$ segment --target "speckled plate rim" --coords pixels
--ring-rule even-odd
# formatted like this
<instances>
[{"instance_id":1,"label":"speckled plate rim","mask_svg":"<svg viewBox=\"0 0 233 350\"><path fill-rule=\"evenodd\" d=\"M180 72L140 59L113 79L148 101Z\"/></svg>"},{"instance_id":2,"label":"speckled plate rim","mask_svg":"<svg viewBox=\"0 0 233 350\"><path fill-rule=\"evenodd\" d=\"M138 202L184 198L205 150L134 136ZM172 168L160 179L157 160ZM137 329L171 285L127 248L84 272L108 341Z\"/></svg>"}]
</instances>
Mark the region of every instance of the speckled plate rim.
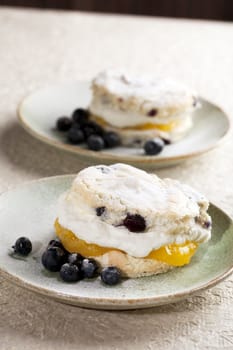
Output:
<instances>
[{"instance_id":1,"label":"speckled plate rim","mask_svg":"<svg viewBox=\"0 0 233 350\"><path fill-rule=\"evenodd\" d=\"M0 266L0 274L9 281L17 286L22 287L43 296L51 298L62 303L91 309L110 310L123 310L136 309L149 308L161 305L173 303L184 299L194 295L201 291L211 288L228 277L229 275L233 273L233 264L218 276L207 282L195 288L188 288L187 291L168 294L164 296L158 295L154 297L125 299L111 298L95 298L72 296L66 293L61 293L41 287L35 285L6 271L5 269ZM0 196L4 194L27 186L34 183L46 182L48 180L60 178L74 178L76 174L68 174L66 175L61 175L43 178L27 182L23 184L11 188L7 191L0 193ZM221 212L229 221L232 226L233 220L230 216L217 206L210 202L210 206L211 206Z\"/></svg>"},{"instance_id":2,"label":"speckled plate rim","mask_svg":"<svg viewBox=\"0 0 233 350\"><path fill-rule=\"evenodd\" d=\"M0 268L0 273L10 282L18 286L26 289L36 293L36 294L48 297L65 304L81 307L92 309L107 310L124 310L149 308L173 303L180 301L192 296L196 295L197 293L213 287L225 279L231 274L233 273L233 266L231 266L225 273L217 277L209 282L198 287L187 291L173 294L168 294L165 296L159 296L147 298L130 299L126 300L116 299L97 298L81 297L73 297L68 294L56 292L49 290L45 288L35 286L13 275Z\"/></svg>"},{"instance_id":3,"label":"speckled plate rim","mask_svg":"<svg viewBox=\"0 0 233 350\"><path fill-rule=\"evenodd\" d=\"M20 101L16 110L18 119L23 128L30 134L37 139L49 145L62 150L68 152L75 154L79 156L83 159L90 159L96 161L102 160L108 162L117 162L121 161L133 164L140 166L140 164L147 165L162 165L166 163L173 162L177 162L190 159L191 158L199 156L212 150L221 145L227 138L231 129L231 120L225 111L220 107L204 98L199 97L204 101L214 106L215 108L220 110L222 114L224 114L227 123L227 127L225 133L212 145L195 152L190 152L186 154L179 156L175 156L159 158L153 157L131 156L110 154L110 153L97 152L86 149L79 147L61 143L42 135L34 130L23 115L22 111L24 102L30 97L38 92L48 88L56 87L58 85L50 85L43 88L37 89L32 92L28 94ZM81 83L87 83L87 81L78 81Z\"/></svg>"}]
</instances>

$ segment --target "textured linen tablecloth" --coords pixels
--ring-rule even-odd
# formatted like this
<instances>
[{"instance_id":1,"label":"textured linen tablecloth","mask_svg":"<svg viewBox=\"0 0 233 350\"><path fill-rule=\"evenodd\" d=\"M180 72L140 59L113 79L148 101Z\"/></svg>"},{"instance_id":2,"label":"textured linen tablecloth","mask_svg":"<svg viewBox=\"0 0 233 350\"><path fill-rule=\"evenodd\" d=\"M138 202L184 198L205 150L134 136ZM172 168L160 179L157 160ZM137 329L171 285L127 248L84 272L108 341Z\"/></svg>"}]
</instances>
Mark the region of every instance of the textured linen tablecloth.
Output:
<instances>
[{"instance_id":1,"label":"textured linen tablecloth","mask_svg":"<svg viewBox=\"0 0 233 350\"><path fill-rule=\"evenodd\" d=\"M80 13L50 12L0 8L0 192L17 185L40 177L77 172L87 164L81 162L74 156L52 148L34 139L21 128L16 119L16 107L21 98L34 89L48 84L78 79L90 79L100 70L111 67L124 67L132 72L154 74L163 72L185 82L196 89L203 96L221 105L231 117L233 106L233 24L227 23L137 17L109 16ZM84 349L233 349L233 276L229 278L215 287L179 303L145 310L135 311L113 312L89 310L64 305L14 286L0 276L0 349ZM192 185L207 195L209 199L233 216L233 141L231 136L226 143L219 148L205 155L172 168L157 170L158 176L167 176L179 179Z\"/></svg>"}]
</instances>

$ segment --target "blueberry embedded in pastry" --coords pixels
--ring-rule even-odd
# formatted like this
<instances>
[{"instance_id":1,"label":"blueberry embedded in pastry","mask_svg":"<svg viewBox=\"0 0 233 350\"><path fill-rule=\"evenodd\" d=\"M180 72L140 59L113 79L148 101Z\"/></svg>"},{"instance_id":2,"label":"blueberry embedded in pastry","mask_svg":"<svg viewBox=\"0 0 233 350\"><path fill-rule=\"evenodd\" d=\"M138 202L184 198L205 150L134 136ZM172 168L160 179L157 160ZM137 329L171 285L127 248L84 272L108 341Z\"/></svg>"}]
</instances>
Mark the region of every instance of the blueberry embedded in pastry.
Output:
<instances>
[{"instance_id":1,"label":"blueberry embedded in pastry","mask_svg":"<svg viewBox=\"0 0 233 350\"><path fill-rule=\"evenodd\" d=\"M134 78L120 72L106 71L99 74L92 82L92 90L93 94L91 103L89 107L91 114L91 119L102 125L105 129L117 132L120 136L124 145L130 146L141 147L146 140L156 137L160 137L173 142L178 140L183 137L192 126L192 112L197 108L197 97L195 93L180 83L167 78L161 79L156 79Z\"/></svg>"},{"instance_id":2,"label":"blueberry embedded in pastry","mask_svg":"<svg viewBox=\"0 0 233 350\"><path fill-rule=\"evenodd\" d=\"M58 205L58 214L55 223L56 232L62 243L69 252L78 253L86 257L91 257L98 261L102 267L114 265L119 268L125 276L137 277L165 272L176 266L181 266L189 263L191 258L201 243L209 240L211 236L211 219L207 212L209 204L206 198L192 188L177 181L169 179L162 180L154 175L125 164L117 164L109 166L102 165L89 167L83 170L78 174L69 190L60 197Z\"/></svg>"}]
</instances>

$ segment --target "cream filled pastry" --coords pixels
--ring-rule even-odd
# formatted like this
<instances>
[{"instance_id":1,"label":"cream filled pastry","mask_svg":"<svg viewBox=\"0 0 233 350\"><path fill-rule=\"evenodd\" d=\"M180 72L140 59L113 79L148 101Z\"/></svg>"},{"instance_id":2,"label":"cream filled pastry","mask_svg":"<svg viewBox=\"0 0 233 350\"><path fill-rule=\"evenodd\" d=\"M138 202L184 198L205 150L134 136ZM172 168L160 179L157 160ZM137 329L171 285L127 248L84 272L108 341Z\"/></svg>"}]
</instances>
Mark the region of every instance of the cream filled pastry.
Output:
<instances>
[{"instance_id":1,"label":"cream filled pastry","mask_svg":"<svg viewBox=\"0 0 233 350\"><path fill-rule=\"evenodd\" d=\"M134 78L120 72L106 71L99 74L92 82L92 100L89 107L91 114L91 118L108 130L117 132L121 137L123 144L130 146L140 146L147 140L157 136L173 142L183 137L192 126L192 113L197 105L197 97L195 93L180 83L166 78L153 79L139 78Z\"/></svg>"},{"instance_id":2,"label":"cream filled pastry","mask_svg":"<svg viewBox=\"0 0 233 350\"><path fill-rule=\"evenodd\" d=\"M56 232L65 248L70 252L79 253L86 257L94 257L103 267L111 265L118 267L125 276L136 277L155 274L167 271L175 266L181 266L188 263L200 244L209 240L211 236L211 219L207 212L209 203L205 197L190 187L170 179L161 180L156 176L125 164L117 164L109 166L102 165L89 167L83 170L78 174L69 190L59 198L57 218L55 222Z\"/></svg>"}]
</instances>

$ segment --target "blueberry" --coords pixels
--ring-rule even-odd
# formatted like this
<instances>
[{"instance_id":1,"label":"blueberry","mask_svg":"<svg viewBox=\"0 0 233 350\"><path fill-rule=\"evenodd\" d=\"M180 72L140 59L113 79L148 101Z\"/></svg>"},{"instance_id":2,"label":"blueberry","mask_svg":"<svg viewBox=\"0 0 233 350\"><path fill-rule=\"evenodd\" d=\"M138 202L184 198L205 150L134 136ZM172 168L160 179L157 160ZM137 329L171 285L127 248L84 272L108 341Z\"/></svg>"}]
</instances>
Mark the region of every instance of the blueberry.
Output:
<instances>
[{"instance_id":1,"label":"blueberry","mask_svg":"<svg viewBox=\"0 0 233 350\"><path fill-rule=\"evenodd\" d=\"M57 119L56 126L57 130L62 131L67 131L71 128L72 124L72 120L70 118L63 116L65 117L61 117Z\"/></svg>"},{"instance_id":2,"label":"blueberry","mask_svg":"<svg viewBox=\"0 0 233 350\"><path fill-rule=\"evenodd\" d=\"M101 207L96 208L96 214L97 216L101 216L105 211L106 208L103 206Z\"/></svg>"},{"instance_id":3,"label":"blueberry","mask_svg":"<svg viewBox=\"0 0 233 350\"><path fill-rule=\"evenodd\" d=\"M60 277L61 277L63 281L68 282L76 282L82 279L82 274L78 266L73 264L66 263L62 265L60 271Z\"/></svg>"},{"instance_id":4,"label":"blueberry","mask_svg":"<svg viewBox=\"0 0 233 350\"><path fill-rule=\"evenodd\" d=\"M103 136L105 143L106 147L111 148L116 147L120 145L120 138L118 134L114 132L106 132L106 134L105 132Z\"/></svg>"},{"instance_id":5,"label":"blueberry","mask_svg":"<svg viewBox=\"0 0 233 350\"><path fill-rule=\"evenodd\" d=\"M82 265L81 264L84 258L81 254L77 253L73 253L68 255L68 259L67 260L69 264L72 264L78 266L78 267Z\"/></svg>"},{"instance_id":6,"label":"blueberry","mask_svg":"<svg viewBox=\"0 0 233 350\"><path fill-rule=\"evenodd\" d=\"M59 271L61 267L65 262L66 260L67 254L64 250L59 247L53 246L55 247L50 247L43 253L42 258L42 263L47 270L54 272Z\"/></svg>"},{"instance_id":7,"label":"blueberry","mask_svg":"<svg viewBox=\"0 0 233 350\"><path fill-rule=\"evenodd\" d=\"M92 278L96 276L97 274L98 269L98 265L96 261L94 259L90 258L85 258L82 262L81 266L81 270L84 278Z\"/></svg>"},{"instance_id":8,"label":"blueberry","mask_svg":"<svg viewBox=\"0 0 233 350\"><path fill-rule=\"evenodd\" d=\"M74 122L80 125L82 125L86 123L87 123L87 122L89 118L89 111L85 109L81 108L79 108L75 110L74 111L72 115L72 118Z\"/></svg>"},{"instance_id":9,"label":"blueberry","mask_svg":"<svg viewBox=\"0 0 233 350\"><path fill-rule=\"evenodd\" d=\"M68 132L68 136L67 134L68 139L71 144L79 144L83 142L84 140L84 135L82 130L76 127L72 127Z\"/></svg>"},{"instance_id":10,"label":"blueberry","mask_svg":"<svg viewBox=\"0 0 233 350\"><path fill-rule=\"evenodd\" d=\"M15 253L25 256L27 256L32 250L32 244L30 240L27 238L25 237L21 237L17 239L14 246L11 248L13 248Z\"/></svg>"},{"instance_id":11,"label":"blueberry","mask_svg":"<svg viewBox=\"0 0 233 350\"><path fill-rule=\"evenodd\" d=\"M203 225L203 227L207 229L211 227L211 221L205 221Z\"/></svg>"},{"instance_id":12,"label":"blueberry","mask_svg":"<svg viewBox=\"0 0 233 350\"><path fill-rule=\"evenodd\" d=\"M104 141L102 137L97 135L92 135L88 137L87 142L88 148L94 151L99 151L103 149L104 149Z\"/></svg>"},{"instance_id":13,"label":"blueberry","mask_svg":"<svg viewBox=\"0 0 233 350\"><path fill-rule=\"evenodd\" d=\"M156 116L158 114L158 110L154 108L155 109L151 109L147 114L147 116L152 117Z\"/></svg>"},{"instance_id":14,"label":"blueberry","mask_svg":"<svg viewBox=\"0 0 233 350\"><path fill-rule=\"evenodd\" d=\"M200 216L196 216L198 217L195 217L195 222L202 226L202 227L206 229L210 228L212 224L211 220L203 220Z\"/></svg>"},{"instance_id":15,"label":"blueberry","mask_svg":"<svg viewBox=\"0 0 233 350\"><path fill-rule=\"evenodd\" d=\"M164 146L164 141L162 139L158 138L154 138L153 140L148 140L144 145L144 150L147 155L156 155L158 154L163 150Z\"/></svg>"},{"instance_id":16,"label":"blueberry","mask_svg":"<svg viewBox=\"0 0 233 350\"><path fill-rule=\"evenodd\" d=\"M105 267L102 271L100 275L101 277L102 282L106 283L105 284L113 286L114 285L118 284L121 280L121 274L118 268L113 266L109 266L111 267Z\"/></svg>"},{"instance_id":17,"label":"blueberry","mask_svg":"<svg viewBox=\"0 0 233 350\"><path fill-rule=\"evenodd\" d=\"M90 122L88 123L83 127L83 131L86 138L87 138L92 135L97 135L102 136L104 131L102 127L96 123L94 122Z\"/></svg>"},{"instance_id":18,"label":"blueberry","mask_svg":"<svg viewBox=\"0 0 233 350\"><path fill-rule=\"evenodd\" d=\"M127 215L123 222L124 226L127 227L128 230L132 232L143 232L146 228L146 224L145 220L141 215L137 214L127 214Z\"/></svg>"}]
</instances>

